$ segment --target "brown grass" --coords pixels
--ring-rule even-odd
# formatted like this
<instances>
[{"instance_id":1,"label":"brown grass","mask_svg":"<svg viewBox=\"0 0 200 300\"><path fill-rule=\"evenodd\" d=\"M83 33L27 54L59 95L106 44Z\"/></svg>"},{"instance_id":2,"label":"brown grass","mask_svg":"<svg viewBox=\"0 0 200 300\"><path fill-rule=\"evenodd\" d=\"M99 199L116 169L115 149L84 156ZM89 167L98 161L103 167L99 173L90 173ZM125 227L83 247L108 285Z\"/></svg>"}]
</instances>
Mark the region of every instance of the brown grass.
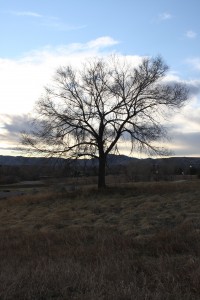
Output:
<instances>
[{"instance_id":1,"label":"brown grass","mask_svg":"<svg viewBox=\"0 0 200 300\"><path fill-rule=\"evenodd\" d=\"M157 300L174 299L200 299L200 187L199 182L187 182L179 183L172 182L168 183L156 183L134 184L112 188L100 193L96 189L92 188L74 192L59 191L16 197L0 201L0 299L69 299L106 300L153 299Z\"/></svg>"}]
</instances>

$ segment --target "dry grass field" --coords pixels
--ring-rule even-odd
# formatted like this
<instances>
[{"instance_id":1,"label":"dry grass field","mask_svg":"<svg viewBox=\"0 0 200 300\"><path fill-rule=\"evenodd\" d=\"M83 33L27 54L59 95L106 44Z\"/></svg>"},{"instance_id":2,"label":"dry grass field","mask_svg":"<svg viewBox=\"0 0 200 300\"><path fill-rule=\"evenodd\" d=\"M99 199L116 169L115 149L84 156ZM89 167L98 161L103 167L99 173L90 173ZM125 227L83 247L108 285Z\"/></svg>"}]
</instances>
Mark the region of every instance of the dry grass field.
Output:
<instances>
[{"instance_id":1,"label":"dry grass field","mask_svg":"<svg viewBox=\"0 0 200 300\"><path fill-rule=\"evenodd\" d=\"M94 186L83 187L74 191L61 188L46 188L40 192L10 197L0 200L0 299L41 299L119 300L139 300L150 299L154 300L177 299L200 299L200 181L183 181L181 182L161 182L120 184L99 193Z\"/></svg>"}]
</instances>

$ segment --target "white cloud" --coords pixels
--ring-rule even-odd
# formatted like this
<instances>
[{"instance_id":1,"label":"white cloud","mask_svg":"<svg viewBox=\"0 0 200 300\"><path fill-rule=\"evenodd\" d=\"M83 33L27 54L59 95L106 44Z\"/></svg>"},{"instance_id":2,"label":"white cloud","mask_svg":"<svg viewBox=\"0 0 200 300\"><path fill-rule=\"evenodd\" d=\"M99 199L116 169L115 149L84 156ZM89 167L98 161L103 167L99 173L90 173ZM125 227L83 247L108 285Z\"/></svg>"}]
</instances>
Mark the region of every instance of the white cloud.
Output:
<instances>
[{"instance_id":1,"label":"white cloud","mask_svg":"<svg viewBox=\"0 0 200 300\"><path fill-rule=\"evenodd\" d=\"M196 38L197 34L197 33L191 30L188 30L185 35L186 35L187 38L192 39Z\"/></svg>"},{"instance_id":2,"label":"white cloud","mask_svg":"<svg viewBox=\"0 0 200 300\"><path fill-rule=\"evenodd\" d=\"M198 101L197 97L192 97L190 101L184 108L171 118L171 128L173 128L173 131L179 133L192 133L199 132L200 134L200 105Z\"/></svg>"},{"instance_id":3,"label":"white cloud","mask_svg":"<svg viewBox=\"0 0 200 300\"><path fill-rule=\"evenodd\" d=\"M104 37L97 38L96 40L91 41L86 44L86 47L90 48L94 48L99 49L106 46L106 47L108 46L112 46L118 44L119 42L108 36L104 36Z\"/></svg>"},{"instance_id":4,"label":"white cloud","mask_svg":"<svg viewBox=\"0 0 200 300\"><path fill-rule=\"evenodd\" d=\"M16 16L32 17L41 18L42 16L42 15L35 12L27 11L11 11L10 13Z\"/></svg>"},{"instance_id":5,"label":"white cloud","mask_svg":"<svg viewBox=\"0 0 200 300\"><path fill-rule=\"evenodd\" d=\"M172 18L172 15L170 13L166 12L159 14L159 20L162 21L168 20Z\"/></svg>"},{"instance_id":6,"label":"white cloud","mask_svg":"<svg viewBox=\"0 0 200 300\"><path fill-rule=\"evenodd\" d=\"M90 57L102 55L102 49L105 55L111 51L107 48L117 44L118 42L109 37L102 37L84 44L71 44L66 46L62 46L54 48L50 47L46 47L42 49L25 54L24 56L17 60L6 59L0 58L0 88L1 110L1 114L19 114L28 112L32 109L35 102L40 96L43 90L43 87L50 82L56 70L59 66L68 64L77 66L81 64L86 57Z\"/></svg>"}]
</instances>

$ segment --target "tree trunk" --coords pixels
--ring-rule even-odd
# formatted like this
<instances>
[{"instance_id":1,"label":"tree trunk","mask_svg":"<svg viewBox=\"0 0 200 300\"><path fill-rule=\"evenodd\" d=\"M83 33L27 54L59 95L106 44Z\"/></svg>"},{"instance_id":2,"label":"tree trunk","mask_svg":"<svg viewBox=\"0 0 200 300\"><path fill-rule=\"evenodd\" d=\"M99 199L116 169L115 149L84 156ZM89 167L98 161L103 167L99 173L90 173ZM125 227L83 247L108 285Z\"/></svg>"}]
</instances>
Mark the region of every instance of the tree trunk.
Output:
<instances>
[{"instance_id":1,"label":"tree trunk","mask_svg":"<svg viewBox=\"0 0 200 300\"><path fill-rule=\"evenodd\" d=\"M106 187L105 178L106 161L106 157L105 156L103 157L99 157L99 166L98 181L98 189L104 189Z\"/></svg>"}]
</instances>

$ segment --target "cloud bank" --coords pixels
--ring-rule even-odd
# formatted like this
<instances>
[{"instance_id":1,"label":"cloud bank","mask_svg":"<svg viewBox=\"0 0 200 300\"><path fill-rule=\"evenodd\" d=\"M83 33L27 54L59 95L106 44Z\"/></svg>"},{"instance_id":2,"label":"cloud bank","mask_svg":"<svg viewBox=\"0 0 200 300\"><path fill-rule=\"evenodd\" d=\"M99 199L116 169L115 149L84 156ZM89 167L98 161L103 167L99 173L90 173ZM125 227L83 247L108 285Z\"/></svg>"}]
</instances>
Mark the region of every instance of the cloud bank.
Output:
<instances>
[{"instance_id":1,"label":"cloud bank","mask_svg":"<svg viewBox=\"0 0 200 300\"><path fill-rule=\"evenodd\" d=\"M83 63L85 59L98 56L106 56L114 52L114 47L120 42L107 35L85 43L77 43L60 46L55 48L48 46L42 49L37 50L24 54L22 57L15 60L0 58L0 97L1 101L0 120L0 134L1 142L0 146L2 155L8 150L15 149L19 142L20 132L27 128L28 120L27 114L33 110L34 104L44 91L44 87L51 82L57 68L61 66L69 64L78 67ZM165 78L170 82L181 82L185 83L190 91L190 100L183 110L179 112L172 118L170 116L170 123L169 134L172 138L172 142L169 145L177 156L184 155L195 155L200 156L199 146L200 136L200 80L182 81L178 75L171 73ZM135 63L140 61L142 57L135 55L125 57ZM6 150L3 153L2 148Z\"/></svg>"},{"instance_id":2,"label":"cloud bank","mask_svg":"<svg viewBox=\"0 0 200 300\"><path fill-rule=\"evenodd\" d=\"M25 54L20 58L13 60L0 58L0 97L1 101L0 118L0 137L1 141L0 145L1 149L15 149L19 141L20 132L27 128L27 114L33 110L34 104L40 97L44 90L44 86L48 85L52 80L57 68L64 65L72 65L78 67L85 59L90 57L107 55L114 51L113 50L112 46L120 43L107 35L85 43L77 43L55 47L56 48L48 46L42 49L36 50ZM22 15L27 14L23 11Z\"/></svg>"},{"instance_id":3,"label":"cloud bank","mask_svg":"<svg viewBox=\"0 0 200 300\"><path fill-rule=\"evenodd\" d=\"M119 42L109 37L105 36L84 44L77 43L66 46L60 46L56 48L48 47L48 46L42 49L33 51L16 60L6 59L0 58L0 97L2 105L1 106L1 113L18 114L29 112L32 108L34 103L39 97L43 91L43 87L50 82L57 68L62 65L67 65L69 64L78 66L85 58L100 55L105 55L111 52L110 48Z\"/></svg>"}]
</instances>

